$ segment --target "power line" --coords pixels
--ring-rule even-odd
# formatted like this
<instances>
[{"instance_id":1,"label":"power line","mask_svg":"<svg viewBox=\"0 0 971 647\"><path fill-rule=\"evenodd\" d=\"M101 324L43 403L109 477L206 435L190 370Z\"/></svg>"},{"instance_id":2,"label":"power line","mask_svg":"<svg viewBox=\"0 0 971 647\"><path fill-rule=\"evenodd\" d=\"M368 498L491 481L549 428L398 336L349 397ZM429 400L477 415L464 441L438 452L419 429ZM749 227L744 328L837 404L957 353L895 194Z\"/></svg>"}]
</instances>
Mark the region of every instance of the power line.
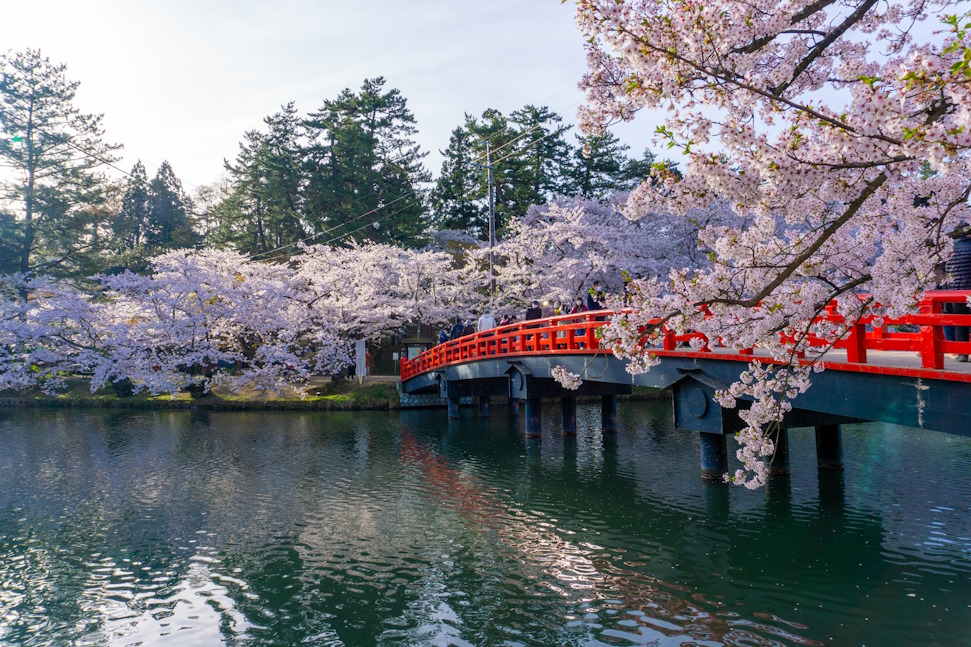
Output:
<instances>
[{"instance_id":1,"label":"power line","mask_svg":"<svg viewBox=\"0 0 971 647\"><path fill-rule=\"evenodd\" d=\"M366 216L371 215L409 196L415 196L419 193L415 190L404 194L392 201L369 211L350 220L308 237L250 256L251 261L261 257L270 255L282 250L307 242L325 234L345 226ZM371 222L320 244L328 244L346 237L384 220L400 213L406 209L421 202L416 201L384 217L376 219ZM554 130L532 141L527 145L531 146L561 131ZM514 151L499 159L494 161L492 166L518 153L518 151ZM474 189L470 189L459 198L467 198ZM278 259L267 259L268 262Z\"/></svg>"}]
</instances>

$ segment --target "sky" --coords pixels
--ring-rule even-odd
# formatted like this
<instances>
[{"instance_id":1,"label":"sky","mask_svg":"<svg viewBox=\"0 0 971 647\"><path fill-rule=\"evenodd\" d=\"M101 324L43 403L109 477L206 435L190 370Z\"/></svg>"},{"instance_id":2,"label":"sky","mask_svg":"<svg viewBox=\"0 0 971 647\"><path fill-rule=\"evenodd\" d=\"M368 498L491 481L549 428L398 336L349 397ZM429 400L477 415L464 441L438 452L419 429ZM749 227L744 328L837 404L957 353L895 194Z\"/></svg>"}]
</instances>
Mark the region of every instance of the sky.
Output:
<instances>
[{"instance_id":1,"label":"sky","mask_svg":"<svg viewBox=\"0 0 971 647\"><path fill-rule=\"evenodd\" d=\"M164 2L123 0L33 0L16 3L5 1L0 24L0 51L38 48L53 61L66 64L68 78L82 82L74 102L84 112L103 113L107 141L124 145L118 167L127 170L140 158L151 176L166 158L189 191L220 178L224 159L234 160L244 131L262 127L262 118L292 99L301 115L316 109L345 88L358 89L366 77L385 76L388 86L400 89L417 120L419 145L430 153L425 164L437 177L451 130L462 123L464 113L478 114L492 106L506 114L528 103L546 105L572 123L583 98L577 86L585 69L583 42L573 22L573 3L550 0L173 0ZM614 129L635 155L650 145L657 118L643 117Z\"/></svg>"}]
</instances>

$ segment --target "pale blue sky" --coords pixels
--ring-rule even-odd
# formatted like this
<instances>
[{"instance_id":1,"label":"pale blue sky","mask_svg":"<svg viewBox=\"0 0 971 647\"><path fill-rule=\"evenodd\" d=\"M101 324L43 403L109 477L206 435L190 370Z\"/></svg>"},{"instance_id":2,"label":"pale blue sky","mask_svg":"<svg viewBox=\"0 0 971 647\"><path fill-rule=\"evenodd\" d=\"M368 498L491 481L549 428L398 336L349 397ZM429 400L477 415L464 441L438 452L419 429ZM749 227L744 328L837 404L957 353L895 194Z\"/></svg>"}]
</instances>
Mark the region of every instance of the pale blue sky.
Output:
<instances>
[{"instance_id":1,"label":"pale blue sky","mask_svg":"<svg viewBox=\"0 0 971 647\"><path fill-rule=\"evenodd\" d=\"M491 106L506 113L526 103L548 105L572 123L582 97L576 86L585 68L582 40L573 23L573 3L556 0L366 0L348 1L274 0L170 0L163 2L108 0L34 0L5 4L0 22L0 47L7 49L39 48L53 60L68 64L68 77L82 82L76 102L85 111L104 113L108 140L125 145L120 167L127 169L140 157L151 172L166 158L189 188L213 181L222 173L223 158L234 158L244 131L261 126L261 118L293 99L303 115L346 87L357 88L365 77L382 75L402 91L418 121L420 145L430 152L426 165L437 175L450 130L461 123L464 111L476 114ZM637 153L650 143L656 119L641 119L616 131Z\"/></svg>"}]
</instances>

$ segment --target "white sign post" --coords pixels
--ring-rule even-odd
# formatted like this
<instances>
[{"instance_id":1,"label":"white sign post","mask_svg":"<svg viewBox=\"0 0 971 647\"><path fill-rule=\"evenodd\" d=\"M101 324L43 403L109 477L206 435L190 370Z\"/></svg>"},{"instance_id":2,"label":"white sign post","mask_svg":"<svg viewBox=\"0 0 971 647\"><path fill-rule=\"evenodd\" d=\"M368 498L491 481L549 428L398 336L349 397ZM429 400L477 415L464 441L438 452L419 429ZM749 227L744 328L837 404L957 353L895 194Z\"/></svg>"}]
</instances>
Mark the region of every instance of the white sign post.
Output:
<instances>
[{"instance_id":1,"label":"white sign post","mask_svg":"<svg viewBox=\"0 0 971 647\"><path fill-rule=\"evenodd\" d=\"M365 376L366 378L366 344L365 340L359 340L355 342L355 372L358 378L359 384L362 384Z\"/></svg>"}]
</instances>

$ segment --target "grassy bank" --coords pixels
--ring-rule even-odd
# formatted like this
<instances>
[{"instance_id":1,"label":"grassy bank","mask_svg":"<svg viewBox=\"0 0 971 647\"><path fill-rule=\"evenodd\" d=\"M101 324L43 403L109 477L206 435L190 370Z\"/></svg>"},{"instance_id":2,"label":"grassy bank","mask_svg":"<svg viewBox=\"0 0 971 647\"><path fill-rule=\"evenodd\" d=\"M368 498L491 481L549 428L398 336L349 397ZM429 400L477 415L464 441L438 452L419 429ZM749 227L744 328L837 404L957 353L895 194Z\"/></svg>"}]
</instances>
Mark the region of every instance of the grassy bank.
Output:
<instances>
[{"instance_id":1,"label":"grassy bank","mask_svg":"<svg viewBox=\"0 0 971 647\"><path fill-rule=\"evenodd\" d=\"M87 381L79 378L68 379L67 388L54 395L49 395L39 391L15 392L0 392L0 407L172 409L237 410L315 410L320 411L395 410L400 408L400 401L395 382L380 378L359 384L354 380L332 382L328 379L318 379L286 393L276 394L249 388L234 392L219 386L203 398L193 398L187 393L153 396L143 393L120 398L110 386L93 393L89 390ZM636 386L632 394L617 396L621 400L651 400L671 397L666 391ZM598 396L580 397L580 402L596 400Z\"/></svg>"},{"instance_id":2,"label":"grassy bank","mask_svg":"<svg viewBox=\"0 0 971 647\"><path fill-rule=\"evenodd\" d=\"M153 396L141 393L126 397L119 397L111 387L93 393L89 390L87 380L69 378L67 388L54 395L49 395L39 391L15 392L0 392L0 406L14 407L172 409L243 410L386 410L399 408L400 402L395 383L387 381L367 381L361 385L354 381L347 380L336 382L321 379L279 395L249 388L233 392L218 386L203 398L193 398L187 393Z\"/></svg>"}]
</instances>

